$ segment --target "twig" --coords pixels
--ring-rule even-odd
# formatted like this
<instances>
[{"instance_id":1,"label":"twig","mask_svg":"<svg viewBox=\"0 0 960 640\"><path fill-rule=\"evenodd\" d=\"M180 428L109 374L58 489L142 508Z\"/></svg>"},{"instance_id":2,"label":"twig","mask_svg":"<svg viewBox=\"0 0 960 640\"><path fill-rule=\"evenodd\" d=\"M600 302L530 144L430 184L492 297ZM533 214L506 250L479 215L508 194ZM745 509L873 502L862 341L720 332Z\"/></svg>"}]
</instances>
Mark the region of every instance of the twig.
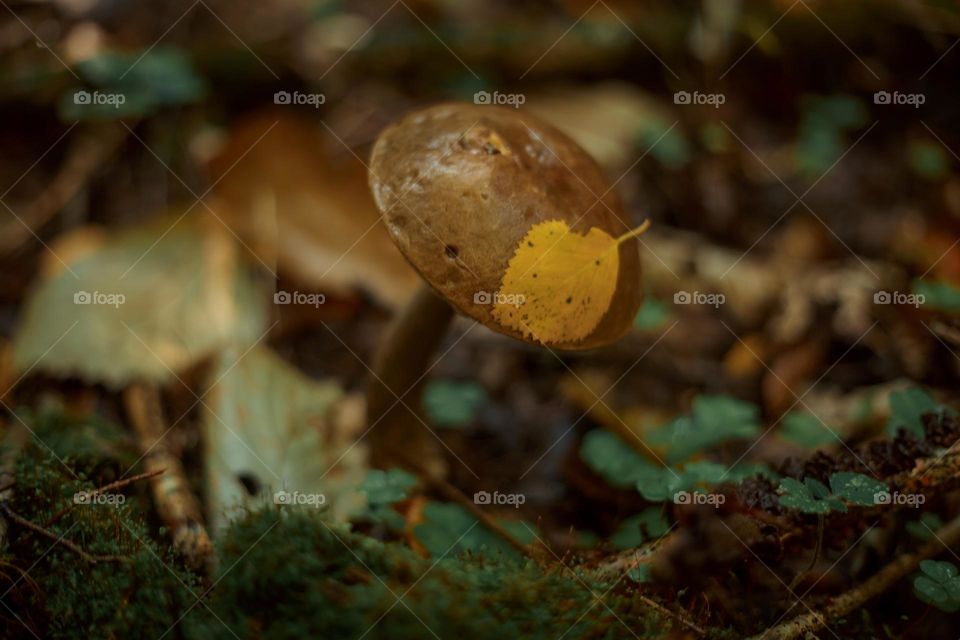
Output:
<instances>
[{"instance_id":1,"label":"twig","mask_svg":"<svg viewBox=\"0 0 960 640\"><path fill-rule=\"evenodd\" d=\"M671 610L648 597L644 595L637 596L641 601L663 614L677 621L701 636L707 636L706 631L691 621L686 619L680 614Z\"/></svg>"},{"instance_id":2,"label":"twig","mask_svg":"<svg viewBox=\"0 0 960 640\"><path fill-rule=\"evenodd\" d=\"M163 441L166 430L158 389L152 385L136 383L128 387L124 394L124 400L129 417L137 434L140 446L144 453L144 465L151 477L150 484L157 511L161 520L171 531L174 547L187 561L190 566L197 570L206 570L213 551L212 543L203 523L201 505L191 490L182 464L178 458Z\"/></svg>"},{"instance_id":3,"label":"twig","mask_svg":"<svg viewBox=\"0 0 960 640\"><path fill-rule=\"evenodd\" d=\"M94 490L88 493L91 498L109 491L121 488L138 481L142 479L153 477L163 473L166 469L158 469L127 478L119 480ZM55 514L46 522L44 526L51 527L76 506L73 502L72 502Z\"/></svg>"},{"instance_id":4,"label":"twig","mask_svg":"<svg viewBox=\"0 0 960 640\"><path fill-rule=\"evenodd\" d=\"M79 556L86 561L92 564L100 562L124 562L130 558L124 556L108 555L95 555L87 553L74 543L65 538L34 523L12 511L6 504L0 504L0 508L7 517L14 522L62 545Z\"/></svg>"},{"instance_id":5,"label":"twig","mask_svg":"<svg viewBox=\"0 0 960 640\"><path fill-rule=\"evenodd\" d=\"M824 514L818 514L817 540L814 554L807 568L796 575L787 588L792 591L801 581L814 567L819 560L822 550L822 546L824 535L825 518Z\"/></svg>"},{"instance_id":6,"label":"twig","mask_svg":"<svg viewBox=\"0 0 960 640\"><path fill-rule=\"evenodd\" d=\"M514 548L524 555L533 559L537 559L531 548L521 543L487 512L476 504L466 495L455 486L440 478L423 475L423 479L432 487L436 489L449 499L458 503L472 513L484 526L504 539Z\"/></svg>"},{"instance_id":7,"label":"twig","mask_svg":"<svg viewBox=\"0 0 960 640\"><path fill-rule=\"evenodd\" d=\"M16 251L66 205L83 187L102 164L113 155L127 136L127 128L112 126L110 127L99 127L79 135L77 140L70 149L61 169L40 195L19 215L20 219L7 223L0 232L0 255Z\"/></svg>"},{"instance_id":8,"label":"twig","mask_svg":"<svg viewBox=\"0 0 960 640\"><path fill-rule=\"evenodd\" d=\"M885 591L918 568L920 561L934 557L945 549L960 543L960 517L957 517L936 532L931 540L922 545L917 552L903 554L862 583L843 594L833 599L819 612L813 612L798 616L782 624L767 630L754 638L768 640L790 640L814 633L826 626L828 621L848 615L863 606L871 599Z\"/></svg>"}]
</instances>

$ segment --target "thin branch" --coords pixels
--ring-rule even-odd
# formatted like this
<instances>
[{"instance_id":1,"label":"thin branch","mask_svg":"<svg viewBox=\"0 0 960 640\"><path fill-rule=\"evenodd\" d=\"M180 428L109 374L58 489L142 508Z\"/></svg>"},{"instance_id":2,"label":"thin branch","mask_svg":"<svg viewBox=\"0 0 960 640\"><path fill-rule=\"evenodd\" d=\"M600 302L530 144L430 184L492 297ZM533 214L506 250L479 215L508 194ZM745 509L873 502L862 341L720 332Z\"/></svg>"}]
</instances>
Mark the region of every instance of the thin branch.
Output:
<instances>
[{"instance_id":1,"label":"thin branch","mask_svg":"<svg viewBox=\"0 0 960 640\"><path fill-rule=\"evenodd\" d=\"M902 555L862 583L843 594L830 600L829 604L820 611L801 615L770 629L754 638L765 640L790 640L816 633L826 626L828 622L848 615L865 605L868 601L885 591L917 569L921 561L935 557L944 550L960 543L960 517L957 517L936 532L933 538L920 547L917 552Z\"/></svg>"},{"instance_id":2,"label":"thin branch","mask_svg":"<svg viewBox=\"0 0 960 640\"><path fill-rule=\"evenodd\" d=\"M530 547L521 543L488 513L455 486L440 478L432 478L423 473L421 477L433 488L437 490L447 498L461 505L477 518L484 526L501 537L522 554L533 559L538 559Z\"/></svg>"},{"instance_id":3,"label":"thin branch","mask_svg":"<svg viewBox=\"0 0 960 640\"><path fill-rule=\"evenodd\" d=\"M641 594L637 597L647 605L661 613L675 620L684 626L690 629L701 636L706 636L707 632L703 629L691 621L684 618L681 614L677 613L646 596Z\"/></svg>"},{"instance_id":4,"label":"thin branch","mask_svg":"<svg viewBox=\"0 0 960 640\"><path fill-rule=\"evenodd\" d=\"M202 511L199 501L192 492L182 463L164 441L167 430L162 410L159 391L155 386L146 384L133 384L124 392L124 400L130 420L136 432L144 457L144 467L151 476L150 483L157 512L161 520L171 531L174 547L187 561L190 566L197 570L205 570L212 555L213 547L211 540L203 524Z\"/></svg>"},{"instance_id":5,"label":"thin branch","mask_svg":"<svg viewBox=\"0 0 960 640\"><path fill-rule=\"evenodd\" d=\"M121 488L138 481L142 479L153 477L164 473L166 469L158 469L124 479L119 480L94 490L88 493L91 498L101 494ZM53 526L76 506L73 502L72 502L55 514L46 522L44 526L49 527Z\"/></svg>"},{"instance_id":6,"label":"thin branch","mask_svg":"<svg viewBox=\"0 0 960 640\"><path fill-rule=\"evenodd\" d=\"M38 534L55 541L76 554L89 563L94 564L100 562L123 562L130 559L124 556L110 555L94 555L86 552L70 540L34 523L14 512L6 504L0 504L0 508L8 519Z\"/></svg>"},{"instance_id":7,"label":"thin branch","mask_svg":"<svg viewBox=\"0 0 960 640\"><path fill-rule=\"evenodd\" d=\"M6 224L0 233L0 254L12 253L40 231L42 227L76 196L96 172L116 151L127 136L126 128L109 126L97 128L78 135L77 140L69 150L60 170L47 185L40 195L22 213L19 220L14 220Z\"/></svg>"}]
</instances>

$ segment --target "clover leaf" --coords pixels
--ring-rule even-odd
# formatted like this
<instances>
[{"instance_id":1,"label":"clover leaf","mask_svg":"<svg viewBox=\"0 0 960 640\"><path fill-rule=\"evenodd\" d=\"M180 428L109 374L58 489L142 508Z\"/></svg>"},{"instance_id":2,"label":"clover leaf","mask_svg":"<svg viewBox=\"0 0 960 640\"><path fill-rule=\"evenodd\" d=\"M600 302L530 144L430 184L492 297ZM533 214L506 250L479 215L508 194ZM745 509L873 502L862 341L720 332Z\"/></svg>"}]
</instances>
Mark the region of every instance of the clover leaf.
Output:
<instances>
[{"instance_id":1,"label":"clover leaf","mask_svg":"<svg viewBox=\"0 0 960 640\"><path fill-rule=\"evenodd\" d=\"M656 430L650 434L651 443L668 445L667 462L672 463L682 462L701 450L729 440L755 437L760 431L760 412L757 406L727 395L713 395L705 394L697 397L693 403L692 414L679 417Z\"/></svg>"},{"instance_id":2,"label":"clover leaf","mask_svg":"<svg viewBox=\"0 0 960 640\"><path fill-rule=\"evenodd\" d=\"M925 560L920 563L922 574L914 580L914 590L919 599L946 612L952 612L960 609L960 577L956 566L949 562L929 560Z\"/></svg>"},{"instance_id":3,"label":"clover leaf","mask_svg":"<svg viewBox=\"0 0 960 640\"><path fill-rule=\"evenodd\" d=\"M882 503L881 495L888 495L888 488L886 484L862 474L853 472L838 472L831 475L830 483L833 494L854 504L862 506L870 506Z\"/></svg>"},{"instance_id":4,"label":"clover leaf","mask_svg":"<svg viewBox=\"0 0 960 640\"><path fill-rule=\"evenodd\" d=\"M595 429L584 435L580 450L580 457L591 469L616 488L634 488L641 477L647 478L658 473L658 469L617 436L602 429Z\"/></svg>"},{"instance_id":5,"label":"clover leaf","mask_svg":"<svg viewBox=\"0 0 960 640\"><path fill-rule=\"evenodd\" d=\"M936 513L930 512L924 512L921 516L919 520L907 522L905 528L908 533L919 540L926 541L934 538L934 533L944 525L943 521Z\"/></svg>"},{"instance_id":6,"label":"clover leaf","mask_svg":"<svg viewBox=\"0 0 960 640\"><path fill-rule=\"evenodd\" d=\"M895 435L900 427L919 438L923 438L925 434L922 419L923 414L938 410L938 405L928 391L919 387L913 387L902 390L892 392L889 399L890 407L890 415L886 427L886 432L891 436Z\"/></svg>"},{"instance_id":7,"label":"clover leaf","mask_svg":"<svg viewBox=\"0 0 960 640\"><path fill-rule=\"evenodd\" d=\"M831 496L828 488L820 482L812 478L806 478L803 483L793 478L784 478L780 480L779 490L781 495L779 499L782 506L800 511L804 513L822 515L834 510L845 512L847 507L838 499Z\"/></svg>"},{"instance_id":8,"label":"clover leaf","mask_svg":"<svg viewBox=\"0 0 960 640\"><path fill-rule=\"evenodd\" d=\"M417 478L411 474L398 468L393 468L388 470L373 469L368 472L364 481L360 486L360 490L366 494L369 505L389 505L406 499L408 495L408 490L417 484Z\"/></svg>"},{"instance_id":9,"label":"clover leaf","mask_svg":"<svg viewBox=\"0 0 960 640\"><path fill-rule=\"evenodd\" d=\"M436 380L428 383L423 394L423 406L432 424L445 427L460 427L472 421L481 406L487 397L485 389L481 386L472 382L460 382L452 380Z\"/></svg>"}]
</instances>

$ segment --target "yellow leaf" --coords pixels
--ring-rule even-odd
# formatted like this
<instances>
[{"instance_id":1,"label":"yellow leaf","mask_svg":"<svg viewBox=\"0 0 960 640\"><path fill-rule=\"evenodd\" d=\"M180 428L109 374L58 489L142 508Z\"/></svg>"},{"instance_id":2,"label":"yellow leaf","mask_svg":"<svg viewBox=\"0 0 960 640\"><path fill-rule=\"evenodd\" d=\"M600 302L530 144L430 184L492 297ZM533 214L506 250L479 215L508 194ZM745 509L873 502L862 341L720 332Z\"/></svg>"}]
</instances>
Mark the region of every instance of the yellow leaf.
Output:
<instances>
[{"instance_id":1,"label":"yellow leaf","mask_svg":"<svg viewBox=\"0 0 960 640\"><path fill-rule=\"evenodd\" d=\"M519 244L504 275L494 303L493 314L498 322L542 343L562 343L575 342L590 335L610 307L616 289L619 271L619 244L647 230L649 221L617 238L594 226L585 236L572 231L565 221L551 220L534 225Z\"/></svg>"}]
</instances>

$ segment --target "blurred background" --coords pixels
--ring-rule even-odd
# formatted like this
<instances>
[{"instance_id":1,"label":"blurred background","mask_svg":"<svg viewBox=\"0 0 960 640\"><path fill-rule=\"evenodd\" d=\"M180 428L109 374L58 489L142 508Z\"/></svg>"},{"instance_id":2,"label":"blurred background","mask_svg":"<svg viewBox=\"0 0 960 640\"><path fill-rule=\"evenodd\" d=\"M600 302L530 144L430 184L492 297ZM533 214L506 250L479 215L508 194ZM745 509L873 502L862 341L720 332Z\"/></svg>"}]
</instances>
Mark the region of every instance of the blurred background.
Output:
<instances>
[{"instance_id":1,"label":"blurred background","mask_svg":"<svg viewBox=\"0 0 960 640\"><path fill-rule=\"evenodd\" d=\"M614 347L562 355L518 343L458 318L424 390L426 415L439 436L452 483L467 495L493 489L526 496L519 511L552 544L571 549L611 535L651 502L630 488L612 486L600 460L582 452L583 434L604 428L620 439L610 444L650 460L670 453L648 434L691 410L701 393L750 403L764 429L748 430L749 442L730 446L717 436L709 460L777 465L817 449L831 452L884 434L890 393L921 383L941 400L955 400L960 342L960 112L957 108L960 9L948 0L448 1L343 2L318 0L234 1L6 0L0 10L0 389L9 423L48 409L124 422L120 392L136 381L161 385L173 443L215 529L226 506L292 477L348 494L367 470L362 393L385 326L421 282L390 241L369 193L366 168L372 143L383 128L409 110L442 101L498 104L533 113L579 142L601 165L635 225L651 218L653 229L642 238L644 303L632 333ZM323 432L302 434L304 417L323 415ZM338 517L348 517L354 505L350 496L335 502Z\"/></svg>"}]
</instances>

